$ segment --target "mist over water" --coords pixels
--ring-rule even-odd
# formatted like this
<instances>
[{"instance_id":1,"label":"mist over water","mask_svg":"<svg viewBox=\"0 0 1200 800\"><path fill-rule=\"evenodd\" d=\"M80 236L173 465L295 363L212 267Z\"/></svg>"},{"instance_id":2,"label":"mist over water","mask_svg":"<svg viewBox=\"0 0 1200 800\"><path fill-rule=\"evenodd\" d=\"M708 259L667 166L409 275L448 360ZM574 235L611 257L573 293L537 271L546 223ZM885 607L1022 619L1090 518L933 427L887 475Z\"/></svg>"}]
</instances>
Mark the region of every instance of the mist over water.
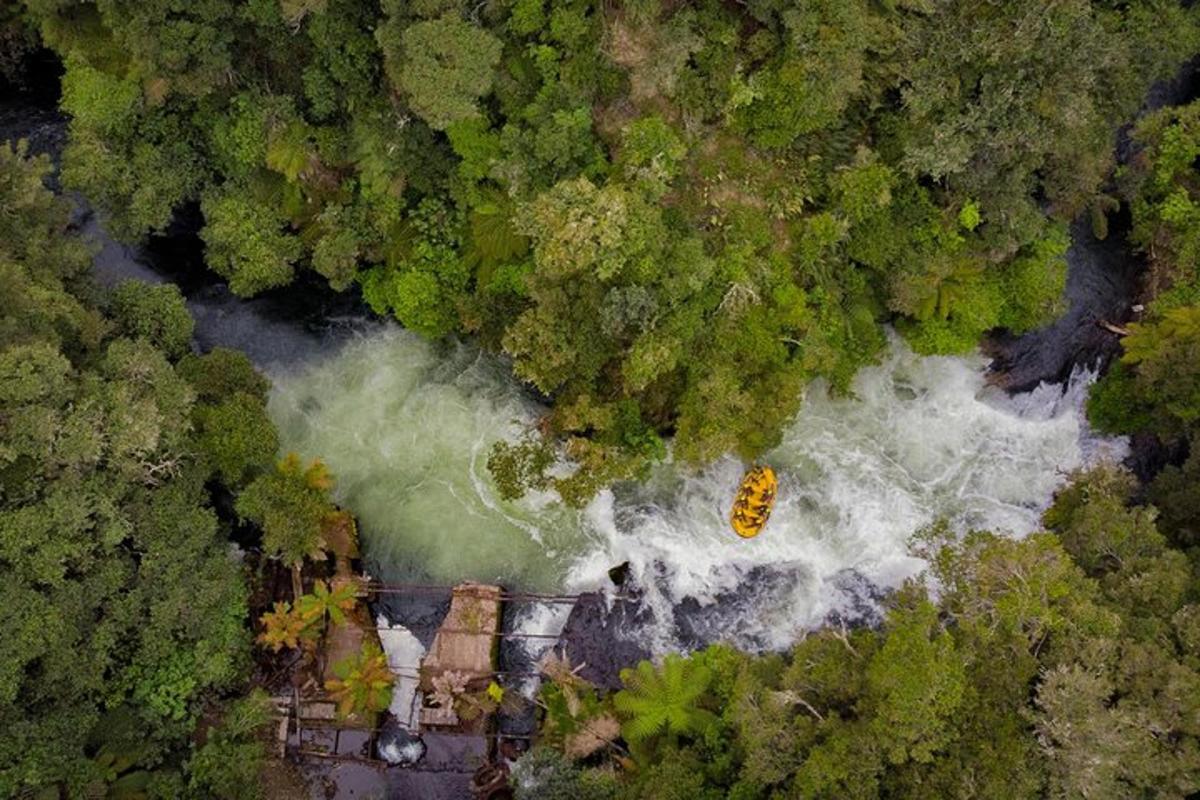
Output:
<instances>
[{"instance_id":1,"label":"mist over water","mask_svg":"<svg viewBox=\"0 0 1200 800\"><path fill-rule=\"evenodd\" d=\"M730 639L747 647L781 647L849 600L842 588L849 571L881 586L893 586L922 566L905 551L912 533L943 517L959 528L986 528L1020 536L1030 532L1066 473L1097 457L1123 455L1123 443L1090 437L1079 411L1092 375L1078 371L1067 386L1044 386L1014 398L983 384L983 358L921 358L896 341L883 364L861 371L851 397L833 398L815 384L779 446L762 459L778 472L781 487L772 520L757 539L741 540L728 528L727 513L745 465L728 458L698 473L665 463L645 483L617 486L580 512L565 508L549 495L505 503L496 495L486 468L487 451L498 438L515 438L542 410L523 393L500 361L468 346L434 346L399 328L382 326L311 365L276 372L270 406L286 449L325 459L338 479L339 499L358 514L371 570L387 581L420 580L447 583L470 578L541 590L578 590L604 586L608 568L627 560L658 620L650 634L659 648L680 643L679 604L691 606L686 640Z\"/></svg>"}]
</instances>

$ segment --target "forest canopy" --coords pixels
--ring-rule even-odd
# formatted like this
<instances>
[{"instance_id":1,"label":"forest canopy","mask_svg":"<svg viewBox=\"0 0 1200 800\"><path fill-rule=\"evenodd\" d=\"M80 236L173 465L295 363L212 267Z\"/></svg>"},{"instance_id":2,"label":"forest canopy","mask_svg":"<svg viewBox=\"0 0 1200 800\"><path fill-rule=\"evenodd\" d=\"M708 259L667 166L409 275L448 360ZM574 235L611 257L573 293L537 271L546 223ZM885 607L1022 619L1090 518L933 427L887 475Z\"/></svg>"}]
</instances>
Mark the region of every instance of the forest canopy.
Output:
<instances>
[{"instance_id":1,"label":"forest canopy","mask_svg":"<svg viewBox=\"0 0 1200 800\"><path fill-rule=\"evenodd\" d=\"M1114 130L1133 116L1151 83L1171 75L1197 48L1197 11L1173 0L975 2L942 0L696 3L493 0L475 5L447 0L265 0L182 3L175 0L27 0L28 13L66 64L62 105L72 119L62 178L101 205L113 230L132 240L165 228L180 205L200 203L208 264L247 297L314 270L338 290L358 284L371 307L429 338L468 333L511 358L515 374L555 402L539 436L496 450L490 464L507 493L551 485L572 503L662 457L670 434L678 457L701 464L731 450L752 459L774 443L809 380L822 376L838 391L886 346L881 324L892 323L920 353L968 352L990 328L1026 331L1057 311L1065 274L1066 222L1082 211L1111 209ZM569 476L546 474L556 443L579 467Z\"/></svg>"},{"instance_id":2,"label":"forest canopy","mask_svg":"<svg viewBox=\"0 0 1200 800\"><path fill-rule=\"evenodd\" d=\"M70 226L70 203L42 185L51 164L4 144L0 151L0 390L0 577L6 590L0 620L4 633L0 667L0 796L12 797L216 797L212 783L241 768L255 774L262 749L249 737L266 716L257 696L223 707L223 698L243 690L250 664L246 567L230 551L229 537L209 499L215 485L231 491L272 466L278 442L265 408L265 382L242 355L223 350L199 357L189 352L193 323L177 287L127 282L106 293L91 282L91 250ZM211 746L191 746L203 713ZM242 719L241 728L215 730L220 718Z\"/></svg>"}]
</instances>

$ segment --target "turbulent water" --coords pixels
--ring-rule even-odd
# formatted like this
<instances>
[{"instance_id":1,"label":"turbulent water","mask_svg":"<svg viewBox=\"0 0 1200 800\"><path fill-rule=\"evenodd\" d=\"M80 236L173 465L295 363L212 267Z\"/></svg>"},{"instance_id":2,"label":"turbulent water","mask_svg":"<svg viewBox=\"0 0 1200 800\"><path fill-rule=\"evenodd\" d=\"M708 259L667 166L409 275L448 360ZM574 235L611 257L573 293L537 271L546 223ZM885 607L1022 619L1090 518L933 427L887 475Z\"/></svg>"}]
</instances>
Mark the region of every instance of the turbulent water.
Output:
<instances>
[{"instance_id":1,"label":"turbulent water","mask_svg":"<svg viewBox=\"0 0 1200 800\"><path fill-rule=\"evenodd\" d=\"M1078 372L1066 386L1045 386L1012 398L983 384L983 359L918 358L896 341L884 364L861 371L849 398L832 398L815 385L779 447L763 458L780 474L779 498L770 523L758 538L743 542L729 530L726 514L744 467L730 458L697 474L665 464L646 483L606 492L581 513L566 509L546 496L504 503L494 491L485 466L488 449L499 437L513 437L542 410L517 387L502 363L469 347L437 348L398 328L382 326L313 364L276 371L270 407L287 449L326 459L338 479L340 499L358 513L373 570L389 581L478 579L537 589L583 589L603 586L608 568L627 560L657 619L653 632L660 647L727 637L750 647L780 646L853 599L846 590L848 574L881 586L893 585L921 567L905 550L912 533L943 517L961 528L986 528L1021 536L1036 527L1039 514L1068 471L1099 455L1121 456L1121 443L1090 438L1078 410L1092 376ZM675 618L680 603L692 609L686 624Z\"/></svg>"}]
</instances>

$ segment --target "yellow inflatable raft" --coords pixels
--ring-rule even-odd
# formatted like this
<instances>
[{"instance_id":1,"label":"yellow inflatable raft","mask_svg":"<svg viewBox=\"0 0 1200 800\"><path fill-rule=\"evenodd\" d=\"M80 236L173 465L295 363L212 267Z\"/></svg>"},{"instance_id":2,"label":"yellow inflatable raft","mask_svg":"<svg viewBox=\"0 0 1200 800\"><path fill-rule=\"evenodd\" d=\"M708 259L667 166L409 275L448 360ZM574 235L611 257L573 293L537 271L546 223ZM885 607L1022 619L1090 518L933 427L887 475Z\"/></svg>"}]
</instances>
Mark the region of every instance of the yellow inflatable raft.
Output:
<instances>
[{"instance_id":1,"label":"yellow inflatable raft","mask_svg":"<svg viewBox=\"0 0 1200 800\"><path fill-rule=\"evenodd\" d=\"M758 466L747 472L742 481L733 505L730 520L733 530L742 538L751 538L759 534L768 521L775 500L777 489L777 480L772 468L765 466Z\"/></svg>"}]
</instances>

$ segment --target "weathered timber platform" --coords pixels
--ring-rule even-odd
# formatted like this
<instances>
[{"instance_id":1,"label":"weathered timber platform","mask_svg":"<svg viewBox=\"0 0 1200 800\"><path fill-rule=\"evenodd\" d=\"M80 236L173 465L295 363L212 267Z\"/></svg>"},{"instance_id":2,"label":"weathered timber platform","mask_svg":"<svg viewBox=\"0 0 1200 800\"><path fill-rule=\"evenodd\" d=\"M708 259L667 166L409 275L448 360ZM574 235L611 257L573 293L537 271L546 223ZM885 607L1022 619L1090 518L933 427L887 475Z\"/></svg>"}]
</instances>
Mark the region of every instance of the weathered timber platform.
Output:
<instances>
[{"instance_id":1,"label":"weathered timber platform","mask_svg":"<svg viewBox=\"0 0 1200 800\"><path fill-rule=\"evenodd\" d=\"M501 618L502 590L500 586L471 583L466 583L453 587L449 611L437 632L420 668L420 688L428 700L437 692L437 685L449 681L469 691L482 691L491 683L495 674ZM475 732L486 729L489 715L483 715L467 721L454 707L427 705L421 708L419 721L422 729L456 729Z\"/></svg>"}]
</instances>

